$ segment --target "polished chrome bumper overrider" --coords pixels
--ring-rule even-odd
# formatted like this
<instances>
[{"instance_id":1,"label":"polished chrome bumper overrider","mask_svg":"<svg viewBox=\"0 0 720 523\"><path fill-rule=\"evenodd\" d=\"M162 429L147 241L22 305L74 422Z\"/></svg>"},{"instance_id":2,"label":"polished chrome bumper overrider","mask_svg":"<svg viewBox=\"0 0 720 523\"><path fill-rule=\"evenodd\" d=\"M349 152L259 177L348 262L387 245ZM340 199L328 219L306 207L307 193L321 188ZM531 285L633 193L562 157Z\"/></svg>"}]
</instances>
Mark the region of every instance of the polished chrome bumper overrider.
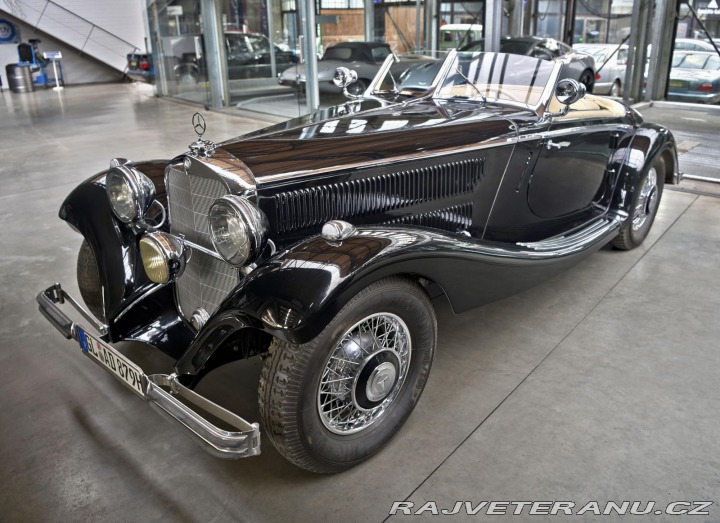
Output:
<instances>
[{"instance_id":1,"label":"polished chrome bumper overrider","mask_svg":"<svg viewBox=\"0 0 720 523\"><path fill-rule=\"evenodd\" d=\"M149 375L141 374L143 398L156 410L166 418L181 425L206 451L220 458L236 459L260 454L260 432L258 423L249 423L235 414L199 395L181 384L175 374L159 374ZM70 320L57 305L68 302L103 335L107 332L107 327L99 322L56 283L52 286L38 294L37 299L40 311L65 338L80 341L78 333L83 327ZM232 430L226 430L215 425L190 406L194 407L227 424ZM103 348L122 359L127 359L110 345L103 343ZM97 362L93 357L89 356L92 360Z\"/></svg>"}]
</instances>

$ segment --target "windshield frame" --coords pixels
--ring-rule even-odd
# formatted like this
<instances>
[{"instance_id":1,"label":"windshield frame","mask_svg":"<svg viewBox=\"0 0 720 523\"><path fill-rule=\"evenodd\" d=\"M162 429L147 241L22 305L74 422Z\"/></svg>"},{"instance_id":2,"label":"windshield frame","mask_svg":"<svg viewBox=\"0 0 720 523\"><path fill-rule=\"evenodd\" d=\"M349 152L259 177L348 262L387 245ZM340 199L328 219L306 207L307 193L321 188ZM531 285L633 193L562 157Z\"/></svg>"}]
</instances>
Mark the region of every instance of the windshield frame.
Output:
<instances>
[{"instance_id":1,"label":"windshield frame","mask_svg":"<svg viewBox=\"0 0 720 523\"><path fill-rule=\"evenodd\" d=\"M572 61L572 57L559 57L551 61L553 68L539 97L536 104L527 104L503 98L464 98L441 95L439 87L444 85L446 81L453 72L452 68L461 53L454 49L448 52L441 66L426 91L421 96L411 99L431 99L438 102L446 102L455 99L480 103L493 103L512 106L521 109L529 110L540 116L544 114L555 91L555 87L559 78L562 67ZM387 99L387 91L379 91L378 89L388 75L393 64L401 61L394 53L388 56L366 91L366 95L376 99ZM501 54L489 52L470 52L474 54ZM533 58L527 57L531 60L538 60Z\"/></svg>"}]
</instances>

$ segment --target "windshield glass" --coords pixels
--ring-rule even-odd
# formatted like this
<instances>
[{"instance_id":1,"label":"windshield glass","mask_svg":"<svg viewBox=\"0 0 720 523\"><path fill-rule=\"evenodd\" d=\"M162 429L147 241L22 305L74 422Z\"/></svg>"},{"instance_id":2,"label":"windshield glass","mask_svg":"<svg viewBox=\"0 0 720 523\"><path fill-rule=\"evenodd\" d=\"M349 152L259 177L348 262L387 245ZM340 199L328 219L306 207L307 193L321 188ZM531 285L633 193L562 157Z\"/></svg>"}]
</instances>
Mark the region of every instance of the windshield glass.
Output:
<instances>
[{"instance_id":1,"label":"windshield glass","mask_svg":"<svg viewBox=\"0 0 720 523\"><path fill-rule=\"evenodd\" d=\"M554 70L554 63L552 62L525 56L501 53L458 53L449 66L449 72L438 89L437 96L441 98L462 98L482 100L508 101L533 107L538 105Z\"/></svg>"},{"instance_id":2,"label":"windshield glass","mask_svg":"<svg viewBox=\"0 0 720 523\"><path fill-rule=\"evenodd\" d=\"M420 97L432 92L434 97L444 99L454 98L497 102L509 102L535 110L539 104L556 67L555 62L530 57L504 53L460 52L451 51L416 53L390 57L382 67L373 83L373 95L388 100L409 97Z\"/></svg>"}]
</instances>

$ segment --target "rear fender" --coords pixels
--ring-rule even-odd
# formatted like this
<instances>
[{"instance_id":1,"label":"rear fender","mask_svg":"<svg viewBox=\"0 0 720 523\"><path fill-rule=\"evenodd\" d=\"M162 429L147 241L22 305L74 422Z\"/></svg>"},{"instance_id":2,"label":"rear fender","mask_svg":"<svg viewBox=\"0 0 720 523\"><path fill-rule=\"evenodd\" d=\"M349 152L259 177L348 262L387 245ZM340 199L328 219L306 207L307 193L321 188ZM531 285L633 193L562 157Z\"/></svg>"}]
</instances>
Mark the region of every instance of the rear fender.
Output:
<instances>
[{"instance_id":1,"label":"rear fender","mask_svg":"<svg viewBox=\"0 0 720 523\"><path fill-rule=\"evenodd\" d=\"M637 130L626 155L622 171L623 175L621 180L616 189L614 196L613 208L631 214L630 209L636 188L641 177L657 159L661 157L665 158L666 164L665 183L678 183L679 179L677 152L674 138L668 129L654 124L643 123Z\"/></svg>"}]
</instances>

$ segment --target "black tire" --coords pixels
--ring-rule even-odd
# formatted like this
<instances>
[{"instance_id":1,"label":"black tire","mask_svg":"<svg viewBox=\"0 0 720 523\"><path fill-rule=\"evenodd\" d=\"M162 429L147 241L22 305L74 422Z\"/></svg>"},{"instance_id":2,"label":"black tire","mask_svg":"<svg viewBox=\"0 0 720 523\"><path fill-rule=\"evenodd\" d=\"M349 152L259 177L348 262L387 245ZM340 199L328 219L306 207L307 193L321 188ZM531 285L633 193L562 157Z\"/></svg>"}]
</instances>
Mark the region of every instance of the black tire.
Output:
<instances>
[{"instance_id":1,"label":"black tire","mask_svg":"<svg viewBox=\"0 0 720 523\"><path fill-rule=\"evenodd\" d=\"M354 83L350 84L347 88L348 93L353 94L351 95L359 96L363 94L369 85L368 81L364 79L358 78Z\"/></svg>"},{"instance_id":2,"label":"black tire","mask_svg":"<svg viewBox=\"0 0 720 523\"><path fill-rule=\"evenodd\" d=\"M649 233L657 213L663 190L665 177L665 164L661 158L657 158L654 162L641 176L637 183L630 210L630 214L621 228L619 234L613 239L612 244L615 248L622 250L630 250L640 245Z\"/></svg>"},{"instance_id":3,"label":"black tire","mask_svg":"<svg viewBox=\"0 0 720 523\"><path fill-rule=\"evenodd\" d=\"M585 85L587 93L593 93L594 81L595 77L593 73L590 69L586 69L581 75L579 81L581 84Z\"/></svg>"},{"instance_id":4,"label":"black tire","mask_svg":"<svg viewBox=\"0 0 720 523\"><path fill-rule=\"evenodd\" d=\"M609 96L614 97L620 97L621 95L621 84L619 80L615 80L611 87L609 94Z\"/></svg>"},{"instance_id":5,"label":"black tire","mask_svg":"<svg viewBox=\"0 0 720 523\"><path fill-rule=\"evenodd\" d=\"M88 241L84 239L78 254L77 267L77 278L79 290L83 300L91 313L104 322L105 318L103 304L102 287L97 259Z\"/></svg>"},{"instance_id":6,"label":"black tire","mask_svg":"<svg viewBox=\"0 0 720 523\"><path fill-rule=\"evenodd\" d=\"M298 345L276 340L272 343L261 373L258 398L260 414L266 435L281 454L298 467L318 473L333 473L347 469L365 460L381 449L401 427L412 411L422 392L430 371L437 339L437 326L435 314L427 294L416 282L406 278L390 277L370 285L348 302L319 335L307 344ZM373 324L375 335L361 328ZM384 345L395 347L395 352L383 349ZM389 370L389 374L378 378L383 372ZM354 420L355 425L348 426L349 420ZM336 356L342 350L342 359ZM394 366L396 375L389 368Z\"/></svg>"}]
</instances>

